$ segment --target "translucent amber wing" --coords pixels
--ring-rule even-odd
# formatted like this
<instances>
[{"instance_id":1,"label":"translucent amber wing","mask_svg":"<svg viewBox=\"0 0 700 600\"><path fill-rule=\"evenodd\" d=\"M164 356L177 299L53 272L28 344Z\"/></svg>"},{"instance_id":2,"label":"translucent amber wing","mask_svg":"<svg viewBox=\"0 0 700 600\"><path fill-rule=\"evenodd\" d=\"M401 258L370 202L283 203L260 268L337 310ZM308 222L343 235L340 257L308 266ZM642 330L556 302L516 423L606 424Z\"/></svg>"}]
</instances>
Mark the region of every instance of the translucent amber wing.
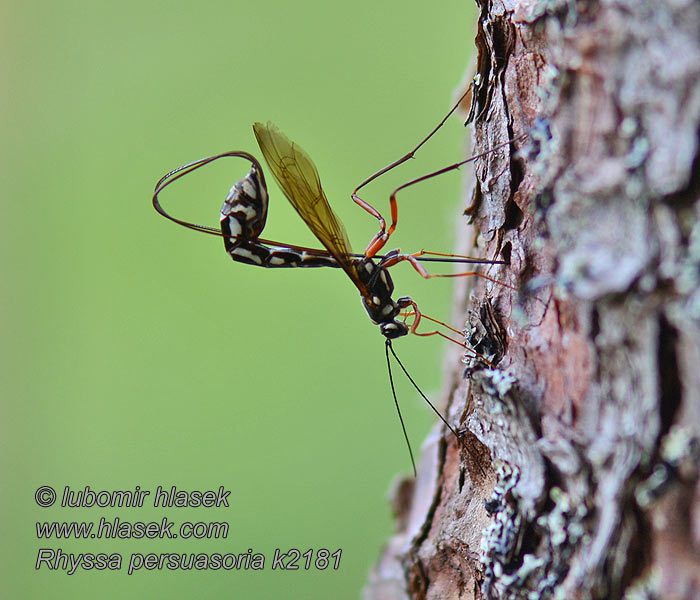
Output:
<instances>
[{"instance_id":1,"label":"translucent amber wing","mask_svg":"<svg viewBox=\"0 0 700 600\"><path fill-rule=\"evenodd\" d=\"M276 181L287 198L312 232L361 290L365 287L360 281L350 256L352 252L345 228L331 209L321 185L318 171L308 154L298 145L290 140L271 123L265 124L255 123L253 127L259 146Z\"/></svg>"}]
</instances>

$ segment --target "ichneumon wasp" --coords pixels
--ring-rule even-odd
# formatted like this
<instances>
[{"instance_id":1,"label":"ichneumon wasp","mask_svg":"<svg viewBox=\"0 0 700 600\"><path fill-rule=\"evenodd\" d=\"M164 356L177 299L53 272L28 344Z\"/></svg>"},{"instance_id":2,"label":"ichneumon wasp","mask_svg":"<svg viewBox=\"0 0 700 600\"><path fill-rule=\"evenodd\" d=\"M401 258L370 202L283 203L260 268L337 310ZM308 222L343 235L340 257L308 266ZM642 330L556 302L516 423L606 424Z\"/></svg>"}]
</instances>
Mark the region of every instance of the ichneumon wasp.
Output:
<instances>
[{"instance_id":1,"label":"ichneumon wasp","mask_svg":"<svg viewBox=\"0 0 700 600\"><path fill-rule=\"evenodd\" d=\"M409 296L393 299L394 284L387 269L406 260L424 278L475 275L507 287L512 287L476 271L447 274L429 274L421 263L430 261L475 264L506 264L502 261L430 252L401 253L398 249L379 254L396 228L398 216L396 196L398 192L412 185L452 170L511 143L513 139L492 149L411 181L397 188L390 196L391 222L388 228L384 219L376 209L356 195L360 189L378 177L409 159L438 130L461 103L461 99L438 126L410 152L368 178L356 188L352 195L352 200L380 221L380 230L370 242L363 254L353 253L345 228L331 208L321 185L318 171L308 154L297 144L291 141L272 124L255 123L253 129L260 148L277 184L310 230L325 249L314 249L260 238L266 222L269 196L261 163L246 151L232 151L194 161L169 172L157 182L152 201L154 208L168 219L193 230L223 237L226 251L234 261L267 268L318 267L331 267L343 269L360 293L363 305L373 323L377 325L385 339L385 353L392 393L415 474L415 461L396 395L390 361L390 353L418 392L458 441L459 435L424 394L409 374L393 349L392 340L412 333L421 336L439 335L465 347L463 343L438 330L423 332L417 330L423 317L456 332L460 332L437 320L422 314L417 305ZM220 212L220 229L191 223L171 216L162 207L158 198L163 189L185 175L212 162L227 157L239 157L251 162L250 172L229 190Z\"/></svg>"}]
</instances>

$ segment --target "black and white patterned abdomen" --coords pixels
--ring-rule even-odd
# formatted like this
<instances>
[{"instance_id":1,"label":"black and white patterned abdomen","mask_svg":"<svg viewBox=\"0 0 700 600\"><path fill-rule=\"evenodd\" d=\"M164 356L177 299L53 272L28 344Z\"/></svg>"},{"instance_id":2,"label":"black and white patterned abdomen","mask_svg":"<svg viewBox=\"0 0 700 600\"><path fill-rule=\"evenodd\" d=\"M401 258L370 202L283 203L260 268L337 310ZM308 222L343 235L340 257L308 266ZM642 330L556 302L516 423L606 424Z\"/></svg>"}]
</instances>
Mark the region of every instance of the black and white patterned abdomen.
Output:
<instances>
[{"instance_id":1,"label":"black and white patterned abdomen","mask_svg":"<svg viewBox=\"0 0 700 600\"><path fill-rule=\"evenodd\" d=\"M331 257L305 252L283 247L272 247L247 240L239 240L227 245L227 251L233 260L247 264L271 268L314 267L338 267L337 262Z\"/></svg>"},{"instance_id":2,"label":"black and white patterned abdomen","mask_svg":"<svg viewBox=\"0 0 700 600\"><path fill-rule=\"evenodd\" d=\"M339 267L333 257L286 247L269 246L257 241L265 225L268 206L268 194L262 173L254 164L249 173L232 187L221 208L220 219L225 248L233 260L247 264L271 268L314 267Z\"/></svg>"}]
</instances>

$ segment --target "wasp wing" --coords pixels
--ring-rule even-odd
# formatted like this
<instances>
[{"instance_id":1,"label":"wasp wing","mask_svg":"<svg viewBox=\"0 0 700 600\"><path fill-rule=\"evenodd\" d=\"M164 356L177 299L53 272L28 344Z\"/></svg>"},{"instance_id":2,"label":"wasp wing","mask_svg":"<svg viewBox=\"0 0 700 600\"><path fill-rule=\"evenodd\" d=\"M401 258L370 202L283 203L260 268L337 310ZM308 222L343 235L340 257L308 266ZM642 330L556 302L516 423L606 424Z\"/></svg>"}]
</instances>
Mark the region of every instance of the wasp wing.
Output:
<instances>
[{"instance_id":1,"label":"wasp wing","mask_svg":"<svg viewBox=\"0 0 700 600\"><path fill-rule=\"evenodd\" d=\"M298 145L290 140L271 123L264 124L256 122L253 127L259 146L276 181L289 201L309 228L362 292L365 288L351 259L352 250L344 227L331 208L321 186L319 174L309 155Z\"/></svg>"}]
</instances>

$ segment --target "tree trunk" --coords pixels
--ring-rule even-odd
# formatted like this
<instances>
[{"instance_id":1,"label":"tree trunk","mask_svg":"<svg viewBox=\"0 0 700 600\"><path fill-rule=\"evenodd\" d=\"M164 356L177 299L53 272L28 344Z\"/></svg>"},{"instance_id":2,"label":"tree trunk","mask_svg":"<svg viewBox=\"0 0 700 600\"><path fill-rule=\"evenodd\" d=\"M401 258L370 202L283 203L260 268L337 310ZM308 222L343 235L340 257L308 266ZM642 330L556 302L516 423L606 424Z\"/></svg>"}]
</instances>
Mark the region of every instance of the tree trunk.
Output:
<instances>
[{"instance_id":1,"label":"tree trunk","mask_svg":"<svg viewBox=\"0 0 700 600\"><path fill-rule=\"evenodd\" d=\"M453 361L444 407L450 421L460 426L461 444L437 425L424 444L416 482L405 481L396 489L397 534L390 539L364 590L366 599L422 598L700 598L700 590L700 268L700 176L697 165L700 112L700 4L695 0L519 0L481 0L477 44L479 55L471 108L478 153L525 133L526 137L476 163L477 181L468 215L475 225L475 245L483 256L509 258L510 266L490 268L486 273L516 289L479 279L469 301L461 300L466 322L467 358Z\"/></svg>"}]
</instances>

